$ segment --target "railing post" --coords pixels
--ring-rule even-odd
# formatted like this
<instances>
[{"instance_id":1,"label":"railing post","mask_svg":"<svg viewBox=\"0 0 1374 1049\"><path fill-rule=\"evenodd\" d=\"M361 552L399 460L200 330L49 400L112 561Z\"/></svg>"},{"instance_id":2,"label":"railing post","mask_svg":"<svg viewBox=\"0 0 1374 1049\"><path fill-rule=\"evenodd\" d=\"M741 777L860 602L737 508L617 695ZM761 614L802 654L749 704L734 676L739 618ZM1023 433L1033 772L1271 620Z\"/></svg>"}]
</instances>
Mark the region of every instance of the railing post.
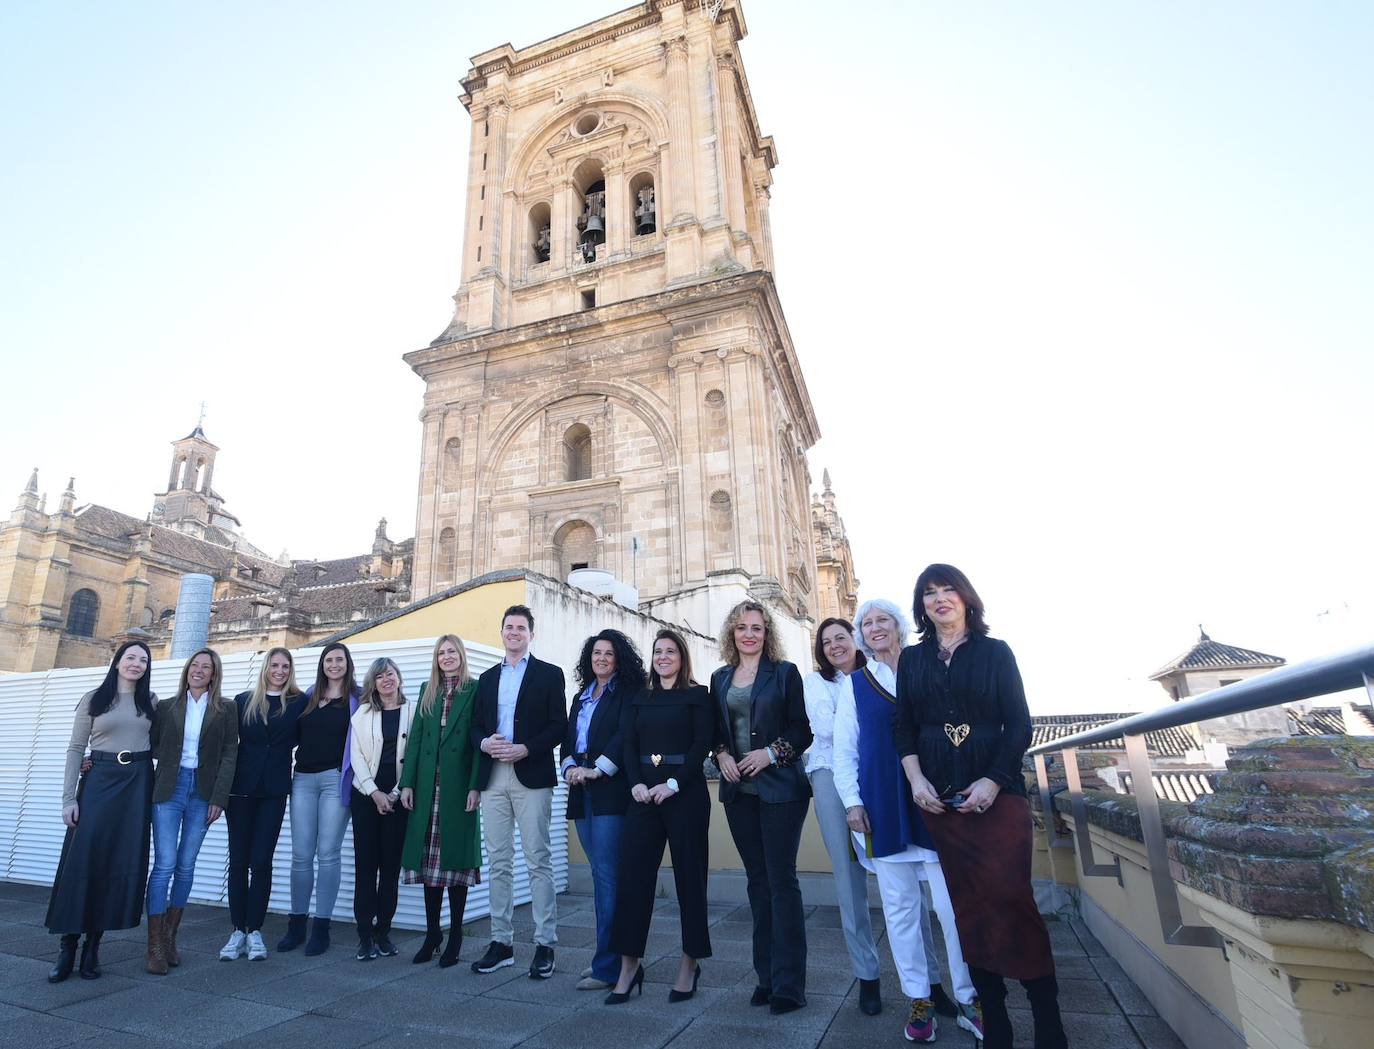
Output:
<instances>
[{"instance_id":1,"label":"railing post","mask_svg":"<svg viewBox=\"0 0 1374 1049\"><path fill-rule=\"evenodd\" d=\"M1077 748L1065 748L1062 753L1072 813L1074 817L1080 862L1085 875L1096 877L1115 877L1119 885L1123 884L1119 857L1113 856L1111 864L1100 864L1096 862L1090 835L1087 807L1083 795L1077 760Z\"/></svg>"},{"instance_id":2,"label":"railing post","mask_svg":"<svg viewBox=\"0 0 1374 1049\"><path fill-rule=\"evenodd\" d=\"M1150 765L1145 737L1141 735L1125 735L1124 739L1126 755L1132 776L1132 786L1137 806L1162 932L1166 943L1173 945L1223 947L1223 939L1217 931L1209 926L1186 925L1183 921L1176 887L1170 869L1167 841Z\"/></svg>"}]
</instances>

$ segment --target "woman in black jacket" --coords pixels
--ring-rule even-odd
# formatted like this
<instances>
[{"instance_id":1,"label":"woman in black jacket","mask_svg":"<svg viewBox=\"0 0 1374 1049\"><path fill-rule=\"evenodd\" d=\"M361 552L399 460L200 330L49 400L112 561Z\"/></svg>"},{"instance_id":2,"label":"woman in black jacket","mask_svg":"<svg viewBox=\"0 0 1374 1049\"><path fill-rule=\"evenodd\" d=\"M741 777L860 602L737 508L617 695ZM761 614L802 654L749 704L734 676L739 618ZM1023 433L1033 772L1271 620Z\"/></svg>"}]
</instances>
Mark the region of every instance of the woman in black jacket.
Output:
<instances>
[{"instance_id":1,"label":"woman in black jacket","mask_svg":"<svg viewBox=\"0 0 1374 1049\"><path fill-rule=\"evenodd\" d=\"M721 773L720 796L734 841L744 864L753 922L753 961L758 981L750 1004L769 1004L771 1013L786 1013L805 1005L806 946L802 898L796 872L796 860L811 793L800 758L813 739L805 708L803 682L797 667L783 658L782 644L769 613L762 604L745 600L730 611L720 635L721 655L726 664L711 676L711 693L718 720L716 754Z\"/></svg>"},{"instance_id":2,"label":"woman in black jacket","mask_svg":"<svg viewBox=\"0 0 1374 1049\"><path fill-rule=\"evenodd\" d=\"M682 936L682 955L677 978L667 1000L674 1003L693 998L701 972L699 959L711 956L706 903L710 801L702 765L715 738L715 723L708 690L694 681L685 640L677 633L667 628L659 630L653 646L649 689L625 704L623 719L623 764L632 799L626 814L618 896L610 946L621 955L619 979L606 1004L624 1003L632 989L644 986L641 959L645 951L665 842L671 851Z\"/></svg>"},{"instance_id":3,"label":"woman in black jacket","mask_svg":"<svg viewBox=\"0 0 1374 1049\"><path fill-rule=\"evenodd\" d=\"M597 937L592 965L576 986L580 991L610 988L619 972L619 958L609 945L612 918L615 912L623 826L629 795L623 763L622 710L645 688L643 661L630 639L618 630L604 629L584 642L576 670L577 697L573 702L561 751L560 772L569 788L566 818L573 821L592 874Z\"/></svg>"},{"instance_id":4,"label":"woman in black jacket","mask_svg":"<svg viewBox=\"0 0 1374 1049\"><path fill-rule=\"evenodd\" d=\"M239 743L235 773L225 814L228 828L228 899L233 932L219 954L221 960L233 960L246 955L251 960L264 960L268 953L261 934L271 890L273 860L292 783L292 752L298 742L298 720L306 699L295 681L292 654L284 647L274 647L267 652L254 688L234 696L239 722Z\"/></svg>"}]
</instances>

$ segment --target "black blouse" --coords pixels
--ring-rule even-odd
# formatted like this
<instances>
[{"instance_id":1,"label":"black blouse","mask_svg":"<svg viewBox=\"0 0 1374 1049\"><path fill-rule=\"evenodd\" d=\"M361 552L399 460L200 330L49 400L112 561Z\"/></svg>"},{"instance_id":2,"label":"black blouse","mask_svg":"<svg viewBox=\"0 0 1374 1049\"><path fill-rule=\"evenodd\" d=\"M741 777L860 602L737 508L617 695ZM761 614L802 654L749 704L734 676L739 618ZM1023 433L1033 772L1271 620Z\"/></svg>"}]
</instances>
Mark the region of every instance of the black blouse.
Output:
<instances>
[{"instance_id":1,"label":"black blouse","mask_svg":"<svg viewBox=\"0 0 1374 1049\"><path fill-rule=\"evenodd\" d=\"M684 689L640 691L622 710L622 728L624 739L624 760L622 764L629 786L639 783L652 787L675 777L682 792L692 783L705 784L703 765L712 745L715 733L715 718L707 686L692 686ZM642 758L655 754L684 756L681 764L655 766Z\"/></svg>"},{"instance_id":2,"label":"black blouse","mask_svg":"<svg viewBox=\"0 0 1374 1049\"><path fill-rule=\"evenodd\" d=\"M897 672L897 708L894 721L894 736L899 756L917 755L923 773L939 795L945 796L965 789L978 778L989 778L1008 793L1024 795L1026 790L1021 764L1032 737L1031 723L1020 674L1012 651L1004 641L973 633L954 652L948 667L938 658L938 643L933 637L902 651ZM969 726L966 737L961 726ZM957 745L951 735L962 740Z\"/></svg>"},{"instance_id":3,"label":"black blouse","mask_svg":"<svg viewBox=\"0 0 1374 1049\"><path fill-rule=\"evenodd\" d=\"M299 742L295 758L295 770L300 773L316 773L341 768L348 732L350 715L348 698L331 700L327 705L317 706L309 715L301 717L298 724Z\"/></svg>"}]
</instances>

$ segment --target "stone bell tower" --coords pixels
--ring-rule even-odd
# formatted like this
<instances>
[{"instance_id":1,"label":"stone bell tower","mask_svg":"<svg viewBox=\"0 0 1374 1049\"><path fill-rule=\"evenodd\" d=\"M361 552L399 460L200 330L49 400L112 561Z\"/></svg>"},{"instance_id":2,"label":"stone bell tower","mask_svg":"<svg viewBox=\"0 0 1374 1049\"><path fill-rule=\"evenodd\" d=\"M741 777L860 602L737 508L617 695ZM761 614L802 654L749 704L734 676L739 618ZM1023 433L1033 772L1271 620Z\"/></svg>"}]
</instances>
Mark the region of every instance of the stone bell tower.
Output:
<instances>
[{"instance_id":1,"label":"stone bell tower","mask_svg":"<svg viewBox=\"0 0 1374 1049\"><path fill-rule=\"evenodd\" d=\"M806 450L818 439L818 428L773 281L768 205L776 148L760 130L738 47L747 30L736 0L650 0L521 49L506 44L475 56L460 98L472 118L460 284L452 323L431 345L404 358L426 382L414 584L417 598L495 569L526 567L560 578L579 566L609 569L658 610L727 576L773 598L801 619L814 614L816 583Z\"/></svg>"}]
</instances>

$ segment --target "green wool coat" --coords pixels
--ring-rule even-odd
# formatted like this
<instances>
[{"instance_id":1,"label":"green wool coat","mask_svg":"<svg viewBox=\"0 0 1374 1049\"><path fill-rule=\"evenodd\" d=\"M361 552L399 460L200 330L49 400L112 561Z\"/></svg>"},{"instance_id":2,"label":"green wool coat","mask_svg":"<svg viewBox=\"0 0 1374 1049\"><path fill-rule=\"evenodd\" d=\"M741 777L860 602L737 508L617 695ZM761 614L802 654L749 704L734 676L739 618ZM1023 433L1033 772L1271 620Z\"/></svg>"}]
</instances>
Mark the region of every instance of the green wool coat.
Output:
<instances>
[{"instance_id":1,"label":"green wool coat","mask_svg":"<svg viewBox=\"0 0 1374 1049\"><path fill-rule=\"evenodd\" d=\"M450 872L481 867L481 839L479 812L465 812L467 794L477 786L478 755L469 737L478 684L475 678L454 696L447 725L440 735L443 698L438 696L429 714L422 713L426 685L422 687L407 745L406 758L399 787L414 791L414 809L409 818L402 856L402 868L413 871L421 870L434 799L436 762L439 770L440 812L440 868Z\"/></svg>"}]
</instances>

